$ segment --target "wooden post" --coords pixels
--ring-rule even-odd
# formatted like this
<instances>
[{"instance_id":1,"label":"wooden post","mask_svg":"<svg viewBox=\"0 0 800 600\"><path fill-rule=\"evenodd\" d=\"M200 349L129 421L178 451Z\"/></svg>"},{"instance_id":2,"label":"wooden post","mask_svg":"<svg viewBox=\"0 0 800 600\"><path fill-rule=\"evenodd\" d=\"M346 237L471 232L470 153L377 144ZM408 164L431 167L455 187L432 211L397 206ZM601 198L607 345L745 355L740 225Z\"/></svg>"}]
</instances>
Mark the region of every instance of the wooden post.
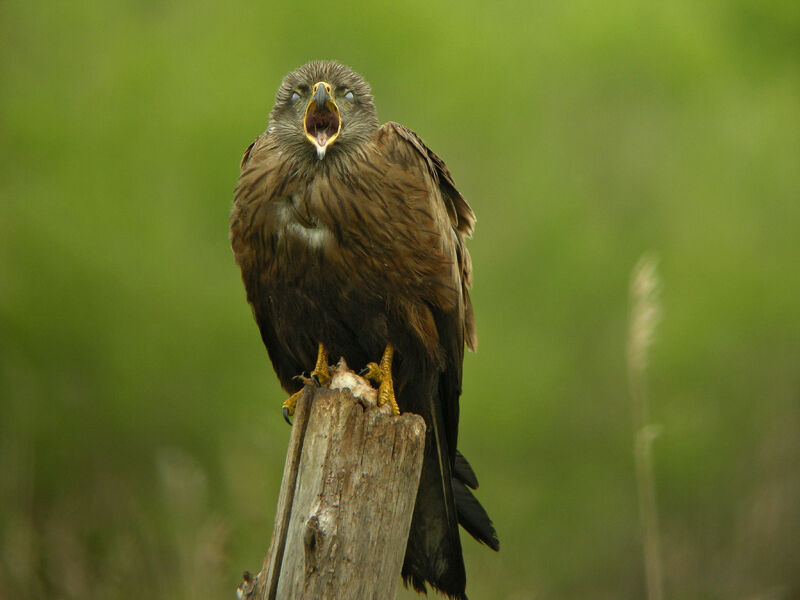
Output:
<instances>
[{"instance_id":1,"label":"wooden post","mask_svg":"<svg viewBox=\"0 0 800 600\"><path fill-rule=\"evenodd\" d=\"M375 407L375 390L341 363L335 369L330 388L305 387L296 407L276 513L274 531L262 570L255 578L246 572L237 591L240 600L289 600L297 598L332 599L355 598L373 599L394 598L399 581L421 470L425 438L425 424L420 416L409 414L391 417L387 407Z\"/></svg>"}]
</instances>

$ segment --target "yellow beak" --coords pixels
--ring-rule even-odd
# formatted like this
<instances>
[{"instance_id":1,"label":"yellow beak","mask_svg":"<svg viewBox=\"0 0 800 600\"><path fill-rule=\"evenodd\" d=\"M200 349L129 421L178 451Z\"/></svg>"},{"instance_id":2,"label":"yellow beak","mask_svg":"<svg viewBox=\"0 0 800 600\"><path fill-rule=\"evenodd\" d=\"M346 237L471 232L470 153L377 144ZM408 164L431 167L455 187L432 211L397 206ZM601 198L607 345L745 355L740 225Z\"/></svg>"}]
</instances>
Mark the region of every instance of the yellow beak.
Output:
<instances>
[{"instance_id":1,"label":"yellow beak","mask_svg":"<svg viewBox=\"0 0 800 600\"><path fill-rule=\"evenodd\" d=\"M341 130L341 120L338 107L331 96L331 85L321 80L314 85L311 99L307 104L304 116L304 127L306 138L315 146L319 160L324 157L328 147L332 145L338 137Z\"/></svg>"}]
</instances>

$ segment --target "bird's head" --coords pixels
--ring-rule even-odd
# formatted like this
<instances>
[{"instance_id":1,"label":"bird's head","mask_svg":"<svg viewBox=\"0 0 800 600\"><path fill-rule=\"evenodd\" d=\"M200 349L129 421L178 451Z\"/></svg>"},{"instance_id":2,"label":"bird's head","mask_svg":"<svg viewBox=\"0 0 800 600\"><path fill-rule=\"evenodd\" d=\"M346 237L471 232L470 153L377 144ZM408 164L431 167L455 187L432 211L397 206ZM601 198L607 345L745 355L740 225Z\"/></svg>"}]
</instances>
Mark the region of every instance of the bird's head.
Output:
<instances>
[{"instance_id":1,"label":"bird's head","mask_svg":"<svg viewBox=\"0 0 800 600\"><path fill-rule=\"evenodd\" d=\"M269 131L286 151L296 154L297 159L321 161L334 154L343 155L368 141L378 128L379 124L369 85L362 77L344 65L331 61L318 61L309 63L288 74L283 80L276 94L275 103L270 114Z\"/></svg>"}]
</instances>

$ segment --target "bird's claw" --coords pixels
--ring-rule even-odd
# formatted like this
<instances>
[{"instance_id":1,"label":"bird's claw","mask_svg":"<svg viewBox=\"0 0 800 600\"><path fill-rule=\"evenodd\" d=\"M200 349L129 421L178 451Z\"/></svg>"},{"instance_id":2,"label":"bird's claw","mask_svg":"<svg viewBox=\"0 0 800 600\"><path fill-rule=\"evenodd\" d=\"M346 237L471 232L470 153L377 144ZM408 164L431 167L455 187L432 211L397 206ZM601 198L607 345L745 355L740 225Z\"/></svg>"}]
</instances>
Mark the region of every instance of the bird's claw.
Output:
<instances>
[{"instance_id":1,"label":"bird's claw","mask_svg":"<svg viewBox=\"0 0 800 600\"><path fill-rule=\"evenodd\" d=\"M375 362L371 362L364 367L359 373L359 375L375 383L381 383L383 379L383 373L379 365Z\"/></svg>"},{"instance_id":2,"label":"bird's claw","mask_svg":"<svg viewBox=\"0 0 800 600\"><path fill-rule=\"evenodd\" d=\"M321 341L318 346L318 352L316 364L314 369L308 378L304 373L294 376L293 380L300 382L305 386L312 384L317 387L327 386L331 381L331 370L327 360L327 353ZM287 423L292 424L290 418L294 413L297 401L302 391L302 389L289 397L282 405L282 414Z\"/></svg>"},{"instance_id":3,"label":"bird's claw","mask_svg":"<svg viewBox=\"0 0 800 600\"><path fill-rule=\"evenodd\" d=\"M373 382L379 384L377 403L378 407L389 404L391 408L391 412L393 416L399 415L400 411L395 396L391 371L392 359L394 350L391 345L388 345L381 360L380 364L373 362L369 363L360 371L360 375Z\"/></svg>"},{"instance_id":4,"label":"bird's claw","mask_svg":"<svg viewBox=\"0 0 800 600\"><path fill-rule=\"evenodd\" d=\"M329 385L332 378L330 373L330 369L328 365L324 364L317 367L311 374L310 378L316 387L321 387Z\"/></svg>"},{"instance_id":5,"label":"bird's claw","mask_svg":"<svg viewBox=\"0 0 800 600\"><path fill-rule=\"evenodd\" d=\"M320 342L318 346L318 352L316 364L314 369L311 373L311 379L317 387L327 386L331 380L331 374L328 362L327 352L323 344Z\"/></svg>"},{"instance_id":6,"label":"bird's claw","mask_svg":"<svg viewBox=\"0 0 800 600\"><path fill-rule=\"evenodd\" d=\"M298 400L303 390L301 390L291 395L283 404L282 407L282 411L283 417L289 425L292 425L290 418L294 413L296 406Z\"/></svg>"},{"instance_id":7,"label":"bird's claw","mask_svg":"<svg viewBox=\"0 0 800 600\"><path fill-rule=\"evenodd\" d=\"M380 384L378 392L377 405L380 407L389 404L391 408L391 414L397 417L400 413L399 407L396 401L393 386L393 382L390 374Z\"/></svg>"}]
</instances>

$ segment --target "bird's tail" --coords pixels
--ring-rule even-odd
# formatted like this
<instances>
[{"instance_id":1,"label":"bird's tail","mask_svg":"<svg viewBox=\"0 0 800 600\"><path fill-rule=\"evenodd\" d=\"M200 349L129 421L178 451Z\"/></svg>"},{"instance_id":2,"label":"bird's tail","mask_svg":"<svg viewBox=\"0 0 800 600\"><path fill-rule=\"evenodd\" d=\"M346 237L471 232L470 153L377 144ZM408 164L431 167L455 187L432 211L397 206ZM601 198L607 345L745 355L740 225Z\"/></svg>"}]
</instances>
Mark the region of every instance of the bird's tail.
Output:
<instances>
[{"instance_id":1,"label":"bird's tail","mask_svg":"<svg viewBox=\"0 0 800 600\"><path fill-rule=\"evenodd\" d=\"M478 481L470 465L461 453L456 451L453 473L453 492L459 524L474 538L479 542L485 544L495 551L499 551L499 541L492 522L484 508L475 497L470 489L477 489Z\"/></svg>"},{"instance_id":2,"label":"bird's tail","mask_svg":"<svg viewBox=\"0 0 800 600\"><path fill-rule=\"evenodd\" d=\"M457 522L475 539L495 550L499 550L499 541L491 520L483 507L470 490L478 487L477 478L465 458L457 451L450 477L451 486L445 493L445 502L442 497L442 478L438 456L434 453L426 451L402 573L405 581L418 591L426 592L426 582L455 600L466 600L465 589L466 579ZM445 460L445 471L449 470L449 461Z\"/></svg>"},{"instance_id":3,"label":"bird's tail","mask_svg":"<svg viewBox=\"0 0 800 600\"><path fill-rule=\"evenodd\" d=\"M405 582L421 592L426 592L426 583L455 600L466 600L465 588L466 578L458 527L459 523L477 540L496 550L499 544L493 525L486 512L470 491L478 486L477 478L463 455L455 451L455 461L451 463L443 428L443 418L434 402L427 421L426 444L420 482L402 572Z\"/></svg>"},{"instance_id":4,"label":"bird's tail","mask_svg":"<svg viewBox=\"0 0 800 600\"><path fill-rule=\"evenodd\" d=\"M466 578L458 529L458 515L455 503L449 463L446 455L440 457L435 446L435 435L428 434L426 442L426 448L402 572L405 583L420 592L426 592L426 583L456 600L465 600ZM451 485L443 485L446 480Z\"/></svg>"}]
</instances>

